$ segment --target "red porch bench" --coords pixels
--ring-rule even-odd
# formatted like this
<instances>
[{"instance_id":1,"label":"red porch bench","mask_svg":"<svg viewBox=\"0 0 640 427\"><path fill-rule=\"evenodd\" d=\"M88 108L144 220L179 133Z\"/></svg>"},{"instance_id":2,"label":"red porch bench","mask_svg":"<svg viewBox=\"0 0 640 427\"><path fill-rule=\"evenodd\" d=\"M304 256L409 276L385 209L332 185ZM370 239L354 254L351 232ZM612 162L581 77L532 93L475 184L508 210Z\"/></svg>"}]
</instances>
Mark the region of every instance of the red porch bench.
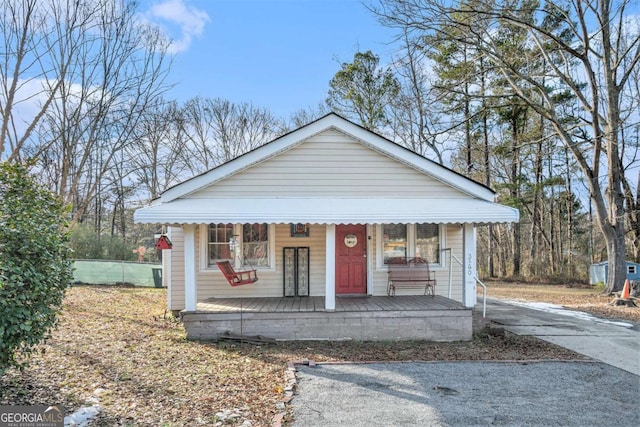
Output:
<instances>
[{"instance_id":1,"label":"red porch bench","mask_svg":"<svg viewBox=\"0 0 640 427\"><path fill-rule=\"evenodd\" d=\"M430 270L428 260L421 258L413 258L395 257L387 260L388 272L388 288L387 292L389 296L395 296L396 289L403 288L424 289L423 295L430 293L433 298L435 295L436 280L433 271Z\"/></svg>"}]
</instances>

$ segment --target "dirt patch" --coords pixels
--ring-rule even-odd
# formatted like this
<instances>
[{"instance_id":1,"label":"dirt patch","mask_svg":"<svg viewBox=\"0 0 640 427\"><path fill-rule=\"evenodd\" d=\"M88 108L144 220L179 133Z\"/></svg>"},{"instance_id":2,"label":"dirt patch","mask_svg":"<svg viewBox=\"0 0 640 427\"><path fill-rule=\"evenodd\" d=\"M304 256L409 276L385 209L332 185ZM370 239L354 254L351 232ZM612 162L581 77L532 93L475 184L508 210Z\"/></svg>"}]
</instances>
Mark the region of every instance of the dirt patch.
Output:
<instances>
[{"instance_id":1,"label":"dirt patch","mask_svg":"<svg viewBox=\"0 0 640 427\"><path fill-rule=\"evenodd\" d=\"M600 317L614 319L622 319L634 322L640 322L640 308L623 306L610 306L615 297L605 295L593 287L588 285L540 284L531 284L512 282L508 283L498 282L489 282L487 294L488 297L520 301L532 301L549 303L563 306L568 309L587 312Z\"/></svg>"},{"instance_id":2,"label":"dirt patch","mask_svg":"<svg viewBox=\"0 0 640 427\"><path fill-rule=\"evenodd\" d=\"M31 404L63 404L70 413L99 396L102 411L92 425L99 426L132 425L140 426L227 425L241 425L248 421L253 426L268 426L282 407L281 400L284 394L286 362L290 360L310 359L317 361L383 361L579 359L580 355L533 338L480 333L470 342L439 343L427 342L294 342L260 346L248 344L194 342L186 340L184 330L179 322L165 313L166 289L102 287L79 286L69 290L58 330L31 360L31 365L24 372L10 371L0 379L0 404L26 405Z\"/></svg>"}]
</instances>

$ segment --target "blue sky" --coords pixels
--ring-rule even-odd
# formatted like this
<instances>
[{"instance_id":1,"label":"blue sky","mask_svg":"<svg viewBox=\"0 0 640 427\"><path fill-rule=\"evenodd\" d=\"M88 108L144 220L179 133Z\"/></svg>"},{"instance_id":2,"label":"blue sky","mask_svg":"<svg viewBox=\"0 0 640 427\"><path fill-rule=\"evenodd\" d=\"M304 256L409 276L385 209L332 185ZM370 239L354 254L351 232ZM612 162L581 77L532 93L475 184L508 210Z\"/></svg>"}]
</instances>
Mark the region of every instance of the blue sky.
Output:
<instances>
[{"instance_id":1,"label":"blue sky","mask_svg":"<svg viewBox=\"0 0 640 427\"><path fill-rule=\"evenodd\" d=\"M329 81L339 69L342 62L351 62L355 52L370 50L381 56L383 62L389 58L394 31L380 25L360 0L146 0L141 3L141 12L150 20L162 26L174 41L174 60L169 78L176 85L167 96L182 101L196 96L221 97L237 103L248 102L268 109L278 116L286 119L297 110L316 105L326 97Z\"/></svg>"}]
</instances>

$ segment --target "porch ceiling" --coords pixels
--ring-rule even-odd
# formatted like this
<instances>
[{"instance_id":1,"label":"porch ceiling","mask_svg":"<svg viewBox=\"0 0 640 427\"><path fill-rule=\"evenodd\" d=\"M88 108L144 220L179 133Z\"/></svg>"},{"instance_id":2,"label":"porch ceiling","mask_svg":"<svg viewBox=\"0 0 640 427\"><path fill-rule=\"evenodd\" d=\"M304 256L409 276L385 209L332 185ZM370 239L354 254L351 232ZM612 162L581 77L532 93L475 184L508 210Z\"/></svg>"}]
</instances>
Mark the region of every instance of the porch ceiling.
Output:
<instances>
[{"instance_id":1,"label":"porch ceiling","mask_svg":"<svg viewBox=\"0 0 640 427\"><path fill-rule=\"evenodd\" d=\"M518 222L519 214L517 209L478 199L461 198L457 199L416 199L394 198L375 199L361 198L258 198L239 199L179 199L139 209L134 214L135 222L142 223L186 224L217 223L301 223L324 224L373 224L396 223L473 223L478 224L512 222Z\"/></svg>"}]
</instances>

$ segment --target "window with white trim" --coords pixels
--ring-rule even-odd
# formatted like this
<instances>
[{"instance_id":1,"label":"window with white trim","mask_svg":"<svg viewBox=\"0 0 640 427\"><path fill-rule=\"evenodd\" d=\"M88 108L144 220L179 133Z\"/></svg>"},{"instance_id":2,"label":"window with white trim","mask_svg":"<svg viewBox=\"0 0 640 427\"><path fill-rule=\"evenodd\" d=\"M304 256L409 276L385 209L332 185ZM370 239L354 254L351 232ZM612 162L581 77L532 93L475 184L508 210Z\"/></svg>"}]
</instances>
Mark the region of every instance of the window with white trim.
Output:
<instances>
[{"instance_id":1,"label":"window with white trim","mask_svg":"<svg viewBox=\"0 0 640 427\"><path fill-rule=\"evenodd\" d=\"M233 256L230 247L230 241L234 235L234 228L233 224L209 224L208 231L207 258L207 262L208 266L215 266L216 261L228 260L233 261Z\"/></svg>"},{"instance_id":2,"label":"window with white trim","mask_svg":"<svg viewBox=\"0 0 640 427\"><path fill-rule=\"evenodd\" d=\"M408 256L407 233L407 226L404 224L385 224L382 226L383 236L382 244L383 258L385 265L388 259L399 257L405 258Z\"/></svg>"},{"instance_id":3,"label":"window with white trim","mask_svg":"<svg viewBox=\"0 0 640 427\"><path fill-rule=\"evenodd\" d=\"M245 265L249 265L255 267L260 266L265 267L269 266L269 229L268 224L264 223L262 224L243 224L242 240L243 256L243 261Z\"/></svg>"},{"instance_id":4,"label":"window with white trim","mask_svg":"<svg viewBox=\"0 0 640 427\"><path fill-rule=\"evenodd\" d=\"M264 223L260 224L209 224L206 228L206 235L201 233L201 237L207 244L204 248L202 269L216 268L216 261L229 260L232 264L241 263L235 267L244 265L254 267L271 267L273 262L271 255L273 243L270 236L275 232L269 224Z\"/></svg>"},{"instance_id":5,"label":"window with white trim","mask_svg":"<svg viewBox=\"0 0 640 427\"><path fill-rule=\"evenodd\" d=\"M441 249L444 244L443 239L445 234L441 225L430 223L423 223L421 224L385 224L378 226L379 234L380 250L379 265L386 265L389 258L400 257L419 257L427 259L433 265L441 265Z\"/></svg>"},{"instance_id":6,"label":"window with white trim","mask_svg":"<svg viewBox=\"0 0 640 427\"><path fill-rule=\"evenodd\" d=\"M630 264L628 264L627 267L627 274L636 274L636 265Z\"/></svg>"},{"instance_id":7,"label":"window with white trim","mask_svg":"<svg viewBox=\"0 0 640 427\"><path fill-rule=\"evenodd\" d=\"M440 232L438 224L423 223L423 224L415 224L415 257L419 257L427 260L431 263L436 264L440 264Z\"/></svg>"}]
</instances>

